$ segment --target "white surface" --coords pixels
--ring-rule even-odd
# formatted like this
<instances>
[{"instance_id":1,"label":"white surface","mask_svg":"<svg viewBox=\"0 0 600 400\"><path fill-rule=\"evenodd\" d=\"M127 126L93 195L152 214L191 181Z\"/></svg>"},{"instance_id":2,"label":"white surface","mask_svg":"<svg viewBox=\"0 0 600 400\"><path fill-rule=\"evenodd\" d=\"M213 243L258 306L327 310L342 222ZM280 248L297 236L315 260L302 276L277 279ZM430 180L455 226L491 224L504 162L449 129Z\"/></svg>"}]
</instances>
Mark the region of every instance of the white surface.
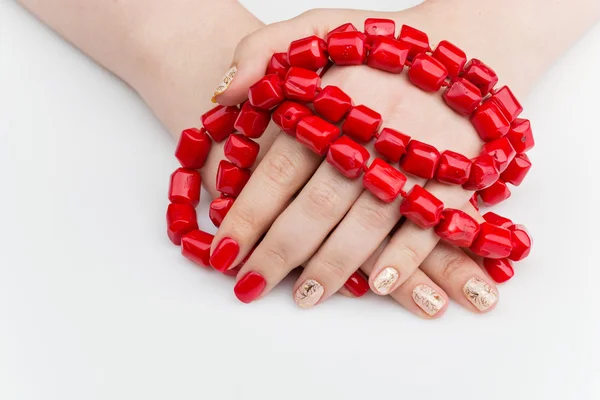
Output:
<instances>
[{"instance_id":1,"label":"white surface","mask_svg":"<svg viewBox=\"0 0 600 400\"><path fill-rule=\"evenodd\" d=\"M0 399L303 399L311 394L320 399L398 398L493 399L600 399L598 261L600 192L598 188L600 28L595 29L550 72L525 104L538 136L533 169L526 183L500 211L529 226L536 239L535 251L527 261L518 265L517 278L502 287L499 307L488 316L475 316L454 305L439 322L422 321L386 300L372 295L358 301L337 297L309 312L302 312L293 305L289 281L263 301L246 307L233 298L231 280L186 262L164 236L165 193L168 176L176 166L171 138L131 90L51 33L12 2L0 3L0 324ZM303 1L301 6L280 0L278 8L268 8L262 0L243 2L267 22L291 16L311 7L360 6L364 1ZM369 8L394 9L399 1L370 1Z\"/></svg>"}]
</instances>

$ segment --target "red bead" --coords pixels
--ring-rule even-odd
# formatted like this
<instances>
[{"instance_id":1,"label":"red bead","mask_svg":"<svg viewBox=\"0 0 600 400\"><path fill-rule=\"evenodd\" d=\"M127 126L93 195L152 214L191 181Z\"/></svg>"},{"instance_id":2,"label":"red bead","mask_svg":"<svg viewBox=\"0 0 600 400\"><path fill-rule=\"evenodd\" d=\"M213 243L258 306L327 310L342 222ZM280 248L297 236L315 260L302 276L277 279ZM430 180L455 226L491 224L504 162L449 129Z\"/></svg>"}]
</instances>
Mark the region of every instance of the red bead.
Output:
<instances>
[{"instance_id":1,"label":"red bead","mask_svg":"<svg viewBox=\"0 0 600 400\"><path fill-rule=\"evenodd\" d=\"M263 276L256 272L252 271L249 272L237 282L234 288L234 293L239 300L244 303L250 303L257 298L258 298L266 286L266 281Z\"/></svg>"},{"instance_id":2,"label":"red bead","mask_svg":"<svg viewBox=\"0 0 600 400\"><path fill-rule=\"evenodd\" d=\"M413 59L416 55L420 53L424 53L430 50L428 36L423 32L407 25L402 25L400 33L398 39L401 42L409 46L409 59Z\"/></svg>"},{"instance_id":3,"label":"red bead","mask_svg":"<svg viewBox=\"0 0 600 400\"><path fill-rule=\"evenodd\" d=\"M400 207L401 214L414 223L422 228L430 228L438 224L441 218L442 212L444 207L442 202L425 189L416 184L406 196Z\"/></svg>"},{"instance_id":4,"label":"red bead","mask_svg":"<svg viewBox=\"0 0 600 400\"><path fill-rule=\"evenodd\" d=\"M405 153L411 138L408 136L389 128L383 128L381 131L374 145L375 150L382 156L393 163L397 163Z\"/></svg>"},{"instance_id":5,"label":"red bead","mask_svg":"<svg viewBox=\"0 0 600 400\"><path fill-rule=\"evenodd\" d=\"M363 186L381 200L387 203L394 201L402 191L403 188L407 181L406 176L396 169L388 164L380 158L376 158L368 169L363 178Z\"/></svg>"},{"instance_id":6,"label":"red bead","mask_svg":"<svg viewBox=\"0 0 600 400\"><path fill-rule=\"evenodd\" d=\"M255 107L265 110L269 110L272 109L284 101L284 95L282 87L282 82L278 75L274 74L272 75L266 75L253 85L249 89L248 95L249 103Z\"/></svg>"},{"instance_id":7,"label":"red bead","mask_svg":"<svg viewBox=\"0 0 600 400\"><path fill-rule=\"evenodd\" d=\"M369 152L362 146L346 136L342 136L332 143L326 157L327 161L339 171L343 175L348 178L353 179L359 177L364 169L366 163L370 157Z\"/></svg>"},{"instance_id":8,"label":"red bead","mask_svg":"<svg viewBox=\"0 0 600 400\"><path fill-rule=\"evenodd\" d=\"M514 225L509 228L511 235L512 251L509 258L514 261L519 261L525 258L529 255L531 248L532 244L532 240L530 235L525 226L521 225Z\"/></svg>"},{"instance_id":9,"label":"red bead","mask_svg":"<svg viewBox=\"0 0 600 400\"><path fill-rule=\"evenodd\" d=\"M181 236L194 230L198 229L195 208L189 204L179 204L171 203L168 207L166 216L167 224L167 231L169 239L176 245L181 245Z\"/></svg>"},{"instance_id":10,"label":"red bead","mask_svg":"<svg viewBox=\"0 0 600 400\"><path fill-rule=\"evenodd\" d=\"M489 275L498 283L502 283L507 281L514 276L514 270L512 266L510 261L506 259L496 259L484 258L484 266Z\"/></svg>"},{"instance_id":11,"label":"red bead","mask_svg":"<svg viewBox=\"0 0 600 400\"><path fill-rule=\"evenodd\" d=\"M381 125L382 121L381 115L375 111L363 105L359 105L352 108L348 114L342 126L342 132L356 140L362 142L369 142L375 134Z\"/></svg>"},{"instance_id":12,"label":"red bead","mask_svg":"<svg viewBox=\"0 0 600 400\"><path fill-rule=\"evenodd\" d=\"M481 94L478 88L470 82L459 77L457 80L453 82L443 94L443 98L446 104L452 109L458 113L465 116L471 115L478 106L480 105L482 98Z\"/></svg>"},{"instance_id":13,"label":"red bead","mask_svg":"<svg viewBox=\"0 0 600 400\"><path fill-rule=\"evenodd\" d=\"M491 141L485 144L482 149L482 152L490 155L495 160L497 169L501 173L505 170L512 161L516 155L516 151L515 151L507 137L502 137L502 138Z\"/></svg>"},{"instance_id":14,"label":"red bead","mask_svg":"<svg viewBox=\"0 0 600 400\"><path fill-rule=\"evenodd\" d=\"M284 82L283 91L286 99L301 102L312 102L315 97L318 88L320 84L320 77L316 72L306 69L295 67L289 69Z\"/></svg>"},{"instance_id":15,"label":"red bead","mask_svg":"<svg viewBox=\"0 0 600 400\"><path fill-rule=\"evenodd\" d=\"M168 198L171 203L189 204L195 207L198 205L200 199L201 181L201 177L199 172L195 170L182 168L179 168L171 174L170 179L169 195Z\"/></svg>"},{"instance_id":16,"label":"red bead","mask_svg":"<svg viewBox=\"0 0 600 400\"><path fill-rule=\"evenodd\" d=\"M371 67L392 73L401 73L407 60L409 51L409 47L407 44L385 37L377 37L373 42L371 46L367 60L367 64Z\"/></svg>"},{"instance_id":17,"label":"red bead","mask_svg":"<svg viewBox=\"0 0 600 400\"><path fill-rule=\"evenodd\" d=\"M444 65L429 55L423 53L418 55L414 58L411 66L408 72L408 77L414 85L427 92L434 92L439 90L447 76L447 71Z\"/></svg>"},{"instance_id":18,"label":"red bead","mask_svg":"<svg viewBox=\"0 0 600 400\"><path fill-rule=\"evenodd\" d=\"M220 161L217 173L216 186L217 191L230 196L237 197L240 193L250 177L250 171L240 168L225 160Z\"/></svg>"},{"instance_id":19,"label":"red bead","mask_svg":"<svg viewBox=\"0 0 600 400\"><path fill-rule=\"evenodd\" d=\"M486 142L503 137L510 130L510 123L495 103L487 101L482 104L471 116L471 122L482 140Z\"/></svg>"},{"instance_id":20,"label":"red bead","mask_svg":"<svg viewBox=\"0 0 600 400\"><path fill-rule=\"evenodd\" d=\"M234 126L235 130L251 138L260 138L266 129L271 119L271 113L268 111L259 109L251 105L249 102L245 102L240 111Z\"/></svg>"},{"instance_id":21,"label":"red bead","mask_svg":"<svg viewBox=\"0 0 600 400\"><path fill-rule=\"evenodd\" d=\"M176 156L183 168L198 169L203 167L210 151L212 143L205 130L201 130L196 128L191 128L183 131L180 137L175 153Z\"/></svg>"},{"instance_id":22,"label":"red bead","mask_svg":"<svg viewBox=\"0 0 600 400\"><path fill-rule=\"evenodd\" d=\"M240 168L249 168L254 165L255 162L260 149L259 144L242 135L236 134L232 134L225 143L224 150L224 154L227 159Z\"/></svg>"},{"instance_id":23,"label":"red bead","mask_svg":"<svg viewBox=\"0 0 600 400\"><path fill-rule=\"evenodd\" d=\"M479 225L476 220L466 213L460 210L447 208L442 213L442 219L435 227L435 232L440 238L453 245L467 248L471 246L479 231Z\"/></svg>"},{"instance_id":24,"label":"red bead","mask_svg":"<svg viewBox=\"0 0 600 400\"><path fill-rule=\"evenodd\" d=\"M203 126L215 142L221 142L231 134L234 130L234 125L240 110L234 106L223 106L219 105L201 116L201 121Z\"/></svg>"},{"instance_id":25,"label":"red bead","mask_svg":"<svg viewBox=\"0 0 600 400\"><path fill-rule=\"evenodd\" d=\"M471 161L463 155L452 151L444 151L440 156L435 176L438 181L443 183L461 185L467 181L470 175L471 167Z\"/></svg>"},{"instance_id":26,"label":"red bead","mask_svg":"<svg viewBox=\"0 0 600 400\"><path fill-rule=\"evenodd\" d=\"M327 42L327 50L332 61L337 65L345 66L350 65L360 65L365 62L367 55L366 43L367 39L365 35L361 32L341 32L330 35Z\"/></svg>"},{"instance_id":27,"label":"red bead","mask_svg":"<svg viewBox=\"0 0 600 400\"><path fill-rule=\"evenodd\" d=\"M470 199L469 198L469 203L478 211L479 211L478 196L478 195L476 191Z\"/></svg>"},{"instance_id":28,"label":"red bead","mask_svg":"<svg viewBox=\"0 0 600 400\"><path fill-rule=\"evenodd\" d=\"M333 123L337 123L343 119L353 106L351 98L339 88L335 86L326 86L315 98L313 102L314 109L319 115Z\"/></svg>"},{"instance_id":29,"label":"red bead","mask_svg":"<svg viewBox=\"0 0 600 400\"><path fill-rule=\"evenodd\" d=\"M499 179L495 183L488 187L480 191L479 190L479 195L484 205L488 207L491 207L498 204L507 199L511 197L511 192L507 186L505 182Z\"/></svg>"},{"instance_id":30,"label":"red bead","mask_svg":"<svg viewBox=\"0 0 600 400\"><path fill-rule=\"evenodd\" d=\"M369 39L370 40L381 37L391 38L394 39L395 37L395 22L389 19L371 18L366 18L364 25L364 32Z\"/></svg>"},{"instance_id":31,"label":"red bead","mask_svg":"<svg viewBox=\"0 0 600 400\"><path fill-rule=\"evenodd\" d=\"M478 87L483 97L491 91L498 81L498 78L495 72L489 67L478 59L471 59L464 68L463 77Z\"/></svg>"},{"instance_id":32,"label":"red bead","mask_svg":"<svg viewBox=\"0 0 600 400\"><path fill-rule=\"evenodd\" d=\"M345 32L350 32L357 31L357 29L354 25L350 23L346 23L334 29L327 34L325 38L325 42L328 42L329 37L334 34L336 33Z\"/></svg>"},{"instance_id":33,"label":"red bead","mask_svg":"<svg viewBox=\"0 0 600 400\"><path fill-rule=\"evenodd\" d=\"M290 65L294 67L299 67L310 70L315 71L325 66L329 60L326 51L326 44L324 40L316 36L311 36L294 41L290 44L288 52L288 60Z\"/></svg>"},{"instance_id":34,"label":"red bead","mask_svg":"<svg viewBox=\"0 0 600 400\"><path fill-rule=\"evenodd\" d=\"M313 115L304 118L298 123L296 131L296 137L298 141L306 146L314 152L320 155L325 155L330 145L340 134L339 128L332 124L317 116Z\"/></svg>"},{"instance_id":35,"label":"red bead","mask_svg":"<svg viewBox=\"0 0 600 400\"><path fill-rule=\"evenodd\" d=\"M221 224L227 214L233 205L236 198L223 196L221 196L215 199L210 203L209 212L209 217L212 222L216 227L220 227Z\"/></svg>"},{"instance_id":36,"label":"red bead","mask_svg":"<svg viewBox=\"0 0 600 400\"><path fill-rule=\"evenodd\" d=\"M287 134L295 137L296 133L296 128L299 121L305 117L312 115L312 111L305 106L291 101L286 101L273 111L272 119L274 123L282 129Z\"/></svg>"},{"instance_id":37,"label":"red bead","mask_svg":"<svg viewBox=\"0 0 600 400\"><path fill-rule=\"evenodd\" d=\"M520 154L528 151L534 147L535 143L530 124L530 120L517 118L511 125L510 129L507 136L516 152Z\"/></svg>"},{"instance_id":38,"label":"red bead","mask_svg":"<svg viewBox=\"0 0 600 400\"><path fill-rule=\"evenodd\" d=\"M470 171L469 179L463 185L464 189L477 191L488 187L498 180L499 176L499 173L496 167L494 159L489 155L484 153L472 160L471 173Z\"/></svg>"},{"instance_id":39,"label":"red bead","mask_svg":"<svg viewBox=\"0 0 600 400\"><path fill-rule=\"evenodd\" d=\"M526 154L518 154L512 161L504 172L502 173L501 178L502 180L515 186L519 186L523 181L531 168L532 164L529 158Z\"/></svg>"},{"instance_id":40,"label":"red bead","mask_svg":"<svg viewBox=\"0 0 600 400\"><path fill-rule=\"evenodd\" d=\"M288 59L288 53L275 53L271 58L266 71L265 75L276 74L282 79L284 79L290 66Z\"/></svg>"},{"instance_id":41,"label":"red bead","mask_svg":"<svg viewBox=\"0 0 600 400\"><path fill-rule=\"evenodd\" d=\"M206 267L210 267L209 261L211 244L214 237L212 234L199 230L195 230L186 234L181 237L182 255L195 263Z\"/></svg>"},{"instance_id":42,"label":"red bead","mask_svg":"<svg viewBox=\"0 0 600 400\"><path fill-rule=\"evenodd\" d=\"M511 237L511 233L508 229L493 225L487 222L480 223L480 230L470 249L474 253L479 256L497 259L505 258L509 256L512 250Z\"/></svg>"},{"instance_id":43,"label":"red bead","mask_svg":"<svg viewBox=\"0 0 600 400\"><path fill-rule=\"evenodd\" d=\"M443 64L446 68L450 77L455 79L460 74L467 60L466 53L453 44L445 40L444 40L439 43L432 56Z\"/></svg>"},{"instance_id":44,"label":"red bead","mask_svg":"<svg viewBox=\"0 0 600 400\"><path fill-rule=\"evenodd\" d=\"M483 215L483 219L493 225L499 226L507 229L513 226L513 222L509 219L499 215L493 212L487 212L487 213Z\"/></svg>"},{"instance_id":45,"label":"red bead","mask_svg":"<svg viewBox=\"0 0 600 400\"><path fill-rule=\"evenodd\" d=\"M415 140L411 140L407 147L406 155L401 160L400 165L405 172L424 179L430 179L434 177L440 156L439 151L434 146Z\"/></svg>"},{"instance_id":46,"label":"red bead","mask_svg":"<svg viewBox=\"0 0 600 400\"><path fill-rule=\"evenodd\" d=\"M495 91L488 101L491 101L495 103L503 113L507 120L511 122L514 121L523 110L523 108L514 95L508 86L504 86L499 89Z\"/></svg>"}]
</instances>

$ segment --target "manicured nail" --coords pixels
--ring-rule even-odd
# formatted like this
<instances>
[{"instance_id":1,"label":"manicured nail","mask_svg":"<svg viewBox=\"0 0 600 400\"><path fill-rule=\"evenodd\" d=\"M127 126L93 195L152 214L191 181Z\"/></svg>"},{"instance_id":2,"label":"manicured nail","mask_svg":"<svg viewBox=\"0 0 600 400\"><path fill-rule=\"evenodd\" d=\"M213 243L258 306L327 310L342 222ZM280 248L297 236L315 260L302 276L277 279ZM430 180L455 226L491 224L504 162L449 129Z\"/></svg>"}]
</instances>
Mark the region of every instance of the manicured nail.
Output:
<instances>
[{"instance_id":1,"label":"manicured nail","mask_svg":"<svg viewBox=\"0 0 600 400\"><path fill-rule=\"evenodd\" d=\"M210 258L210 265L215 269L221 272L223 272L230 268L232 264L236 258L239 252L239 247L238 243L234 240L230 238L226 237L221 240L213 252Z\"/></svg>"},{"instance_id":2,"label":"manicured nail","mask_svg":"<svg viewBox=\"0 0 600 400\"><path fill-rule=\"evenodd\" d=\"M397 270L391 267L387 267L382 271L377 276L374 281L374 286L378 293L383 295L388 294L391 289L397 280L399 276L399 274Z\"/></svg>"},{"instance_id":3,"label":"manicured nail","mask_svg":"<svg viewBox=\"0 0 600 400\"><path fill-rule=\"evenodd\" d=\"M324 289L322 285L314 279L308 279L296 290L294 298L297 305L302 308L310 308L314 306L320 299L324 293Z\"/></svg>"},{"instance_id":4,"label":"manicured nail","mask_svg":"<svg viewBox=\"0 0 600 400\"><path fill-rule=\"evenodd\" d=\"M237 67L233 65L227 72L219 83L216 87L213 94L212 101L214 103L216 103L216 97L218 96L227 90L231 84L237 72Z\"/></svg>"},{"instance_id":5,"label":"manicured nail","mask_svg":"<svg viewBox=\"0 0 600 400\"><path fill-rule=\"evenodd\" d=\"M367 280L357 271L351 275L351 277L345 282L344 286L350 293L356 297L361 297L367 293L369 289L369 285Z\"/></svg>"},{"instance_id":6,"label":"manicured nail","mask_svg":"<svg viewBox=\"0 0 600 400\"><path fill-rule=\"evenodd\" d=\"M245 303L249 303L256 299L261 294L264 289L266 285L266 281L263 276L256 272L251 271L242 278L237 282L234 288L234 292L236 296L241 302Z\"/></svg>"},{"instance_id":7,"label":"manicured nail","mask_svg":"<svg viewBox=\"0 0 600 400\"><path fill-rule=\"evenodd\" d=\"M472 278L463 286L463 291L468 300L481 311L485 311L498 301L498 293L492 290L489 284L478 278Z\"/></svg>"},{"instance_id":8,"label":"manicured nail","mask_svg":"<svg viewBox=\"0 0 600 400\"><path fill-rule=\"evenodd\" d=\"M436 314L444 307L445 303L445 299L441 296L433 289L425 284L421 284L414 288L412 293L412 297L415 303L426 313L430 316L434 316Z\"/></svg>"}]
</instances>

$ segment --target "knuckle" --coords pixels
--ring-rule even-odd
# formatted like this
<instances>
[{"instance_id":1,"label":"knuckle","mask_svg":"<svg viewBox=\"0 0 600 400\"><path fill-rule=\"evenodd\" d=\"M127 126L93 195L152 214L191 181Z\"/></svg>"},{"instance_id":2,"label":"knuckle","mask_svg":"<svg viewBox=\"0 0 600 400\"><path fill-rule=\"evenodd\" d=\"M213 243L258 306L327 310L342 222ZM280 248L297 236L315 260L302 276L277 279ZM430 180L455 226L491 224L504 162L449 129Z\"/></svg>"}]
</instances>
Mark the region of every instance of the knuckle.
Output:
<instances>
[{"instance_id":1,"label":"knuckle","mask_svg":"<svg viewBox=\"0 0 600 400\"><path fill-rule=\"evenodd\" d=\"M321 260L320 264L320 268L316 269L323 271L325 274L334 278L338 281L343 281L347 278L348 272L345 264L341 260L341 258L334 257Z\"/></svg>"},{"instance_id":2,"label":"knuckle","mask_svg":"<svg viewBox=\"0 0 600 400\"><path fill-rule=\"evenodd\" d=\"M271 156L264 159L264 171L267 179L279 187L287 186L293 182L297 174L297 165L298 161L292 152L287 150L278 152Z\"/></svg>"},{"instance_id":3,"label":"knuckle","mask_svg":"<svg viewBox=\"0 0 600 400\"><path fill-rule=\"evenodd\" d=\"M460 252L451 251L447 251L439 258L442 279L446 281L450 279L462 270L463 270L467 264L468 260L468 256Z\"/></svg>"},{"instance_id":4,"label":"knuckle","mask_svg":"<svg viewBox=\"0 0 600 400\"><path fill-rule=\"evenodd\" d=\"M357 204L358 209L357 210L358 217L357 219L361 226L368 231L375 231L380 230L383 226L395 224L399 217L394 213L397 211L397 207L392 206L388 204L382 204L381 202L369 201L362 201Z\"/></svg>"},{"instance_id":5,"label":"knuckle","mask_svg":"<svg viewBox=\"0 0 600 400\"><path fill-rule=\"evenodd\" d=\"M413 270L419 267L421 263L421 257L415 248L410 245L403 243L399 243L394 245L401 261L401 265L407 269Z\"/></svg>"},{"instance_id":6,"label":"knuckle","mask_svg":"<svg viewBox=\"0 0 600 400\"><path fill-rule=\"evenodd\" d=\"M239 232L252 232L258 230L258 222L255 215L248 210L244 207L239 207L232 210L232 217L230 226L235 230Z\"/></svg>"},{"instance_id":7,"label":"knuckle","mask_svg":"<svg viewBox=\"0 0 600 400\"><path fill-rule=\"evenodd\" d=\"M281 267L281 268L289 266L289 256L285 248L281 247L269 247L264 252L264 257L267 264L271 266L277 267Z\"/></svg>"},{"instance_id":8,"label":"knuckle","mask_svg":"<svg viewBox=\"0 0 600 400\"><path fill-rule=\"evenodd\" d=\"M327 181L322 181L317 184L310 186L307 192L307 199L308 201L305 207L305 211L311 216L317 218L330 218L334 216L338 207L339 207L341 201L341 197L338 191L332 183Z\"/></svg>"}]
</instances>

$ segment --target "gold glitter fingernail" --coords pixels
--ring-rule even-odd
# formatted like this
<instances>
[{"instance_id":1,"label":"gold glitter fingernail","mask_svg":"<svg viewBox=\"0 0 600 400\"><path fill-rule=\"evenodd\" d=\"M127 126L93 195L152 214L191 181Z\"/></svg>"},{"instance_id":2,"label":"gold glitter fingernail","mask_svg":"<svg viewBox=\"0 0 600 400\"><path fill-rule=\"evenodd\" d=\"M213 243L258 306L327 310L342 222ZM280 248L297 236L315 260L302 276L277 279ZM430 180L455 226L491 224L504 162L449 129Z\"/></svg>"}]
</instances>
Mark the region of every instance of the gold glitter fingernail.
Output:
<instances>
[{"instance_id":1,"label":"gold glitter fingernail","mask_svg":"<svg viewBox=\"0 0 600 400\"><path fill-rule=\"evenodd\" d=\"M315 280L311 279L307 279L296 291L295 296L295 301L299 307L304 308L311 308L319 301L322 296L324 292L324 287L320 283Z\"/></svg>"},{"instance_id":2,"label":"gold glitter fingernail","mask_svg":"<svg viewBox=\"0 0 600 400\"><path fill-rule=\"evenodd\" d=\"M489 284L478 278L472 278L463 286L463 291L468 300L481 311L485 311L498 301L498 293L492 290Z\"/></svg>"},{"instance_id":3,"label":"gold glitter fingernail","mask_svg":"<svg viewBox=\"0 0 600 400\"><path fill-rule=\"evenodd\" d=\"M374 285L377 291L381 294L388 294L398 278L399 274L397 270L391 267L388 267L381 271L374 281Z\"/></svg>"},{"instance_id":4,"label":"gold glitter fingernail","mask_svg":"<svg viewBox=\"0 0 600 400\"><path fill-rule=\"evenodd\" d=\"M430 316L434 316L436 314L444 307L445 303L445 299L441 296L433 289L425 284L421 284L414 288L412 293L412 297L415 303L426 313Z\"/></svg>"},{"instance_id":5,"label":"gold glitter fingernail","mask_svg":"<svg viewBox=\"0 0 600 400\"><path fill-rule=\"evenodd\" d=\"M227 72L221 81L217 86L214 91L212 99L212 103L216 103L216 97L224 92L228 89L232 82L237 72L237 67L233 65Z\"/></svg>"}]
</instances>

